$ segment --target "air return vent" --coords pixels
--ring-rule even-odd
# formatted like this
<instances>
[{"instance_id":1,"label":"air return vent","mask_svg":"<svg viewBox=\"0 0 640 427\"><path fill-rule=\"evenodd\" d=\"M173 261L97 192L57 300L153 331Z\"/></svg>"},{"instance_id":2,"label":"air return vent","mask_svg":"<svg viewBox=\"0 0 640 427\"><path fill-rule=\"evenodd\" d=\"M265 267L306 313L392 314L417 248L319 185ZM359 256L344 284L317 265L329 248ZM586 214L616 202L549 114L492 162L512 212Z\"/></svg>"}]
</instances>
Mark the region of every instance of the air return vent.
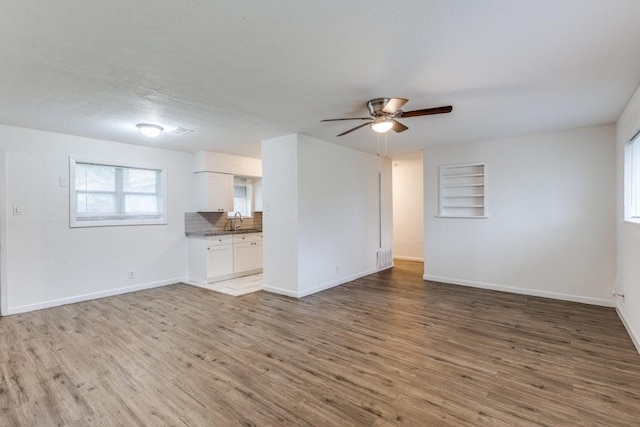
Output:
<instances>
[{"instance_id":1,"label":"air return vent","mask_svg":"<svg viewBox=\"0 0 640 427\"><path fill-rule=\"evenodd\" d=\"M388 269L392 267L392 249L380 249L377 253L377 266L378 270Z\"/></svg>"},{"instance_id":2,"label":"air return vent","mask_svg":"<svg viewBox=\"0 0 640 427\"><path fill-rule=\"evenodd\" d=\"M177 127L177 128L169 132L175 135L179 135L181 136L189 134L195 131L193 131L193 130L181 127Z\"/></svg>"}]
</instances>

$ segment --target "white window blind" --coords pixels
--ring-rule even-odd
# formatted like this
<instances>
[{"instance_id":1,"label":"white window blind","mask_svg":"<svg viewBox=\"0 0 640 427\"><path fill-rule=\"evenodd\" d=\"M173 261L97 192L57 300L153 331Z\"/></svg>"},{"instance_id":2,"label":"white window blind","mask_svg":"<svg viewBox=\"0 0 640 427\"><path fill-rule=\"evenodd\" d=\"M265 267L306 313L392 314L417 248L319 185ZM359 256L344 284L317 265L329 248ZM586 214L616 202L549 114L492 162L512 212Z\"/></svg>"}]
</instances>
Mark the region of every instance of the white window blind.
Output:
<instances>
[{"instance_id":1,"label":"white window blind","mask_svg":"<svg viewBox=\"0 0 640 427\"><path fill-rule=\"evenodd\" d=\"M127 166L78 161L71 159L71 226L78 226L153 224L165 223L165 175L162 169L131 167Z\"/></svg>"},{"instance_id":2,"label":"white window blind","mask_svg":"<svg viewBox=\"0 0 640 427\"><path fill-rule=\"evenodd\" d=\"M239 177L234 177L234 211L229 213L229 217L239 211L243 217L252 217L252 201L253 181L251 178Z\"/></svg>"}]
</instances>

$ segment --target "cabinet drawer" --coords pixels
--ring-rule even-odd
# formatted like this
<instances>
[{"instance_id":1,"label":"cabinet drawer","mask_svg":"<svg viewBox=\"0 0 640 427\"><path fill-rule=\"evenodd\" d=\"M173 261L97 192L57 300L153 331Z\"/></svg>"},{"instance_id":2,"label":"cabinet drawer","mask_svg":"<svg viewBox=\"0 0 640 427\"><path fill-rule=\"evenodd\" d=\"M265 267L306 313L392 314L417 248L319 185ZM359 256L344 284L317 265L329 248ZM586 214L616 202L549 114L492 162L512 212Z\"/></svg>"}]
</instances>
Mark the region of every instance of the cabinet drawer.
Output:
<instances>
[{"instance_id":1,"label":"cabinet drawer","mask_svg":"<svg viewBox=\"0 0 640 427\"><path fill-rule=\"evenodd\" d=\"M219 245L232 244L233 242L232 235L220 235L218 236L207 236L206 239L206 246L215 246Z\"/></svg>"},{"instance_id":2,"label":"cabinet drawer","mask_svg":"<svg viewBox=\"0 0 640 427\"><path fill-rule=\"evenodd\" d=\"M254 242L261 242L262 240L262 233L248 233L246 234L240 234L232 235L233 239L233 243Z\"/></svg>"}]
</instances>

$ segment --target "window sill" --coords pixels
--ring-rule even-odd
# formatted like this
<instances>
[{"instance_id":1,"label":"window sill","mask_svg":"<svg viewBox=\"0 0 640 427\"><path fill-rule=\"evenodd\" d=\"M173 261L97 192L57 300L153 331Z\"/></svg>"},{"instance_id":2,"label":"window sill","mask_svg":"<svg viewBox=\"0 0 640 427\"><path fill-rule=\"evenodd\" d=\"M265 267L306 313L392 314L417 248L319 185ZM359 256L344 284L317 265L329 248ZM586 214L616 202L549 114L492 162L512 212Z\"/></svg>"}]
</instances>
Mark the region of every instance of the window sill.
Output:
<instances>
[{"instance_id":1,"label":"window sill","mask_svg":"<svg viewBox=\"0 0 640 427\"><path fill-rule=\"evenodd\" d=\"M75 220L70 223L70 228L98 227L125 226L155 225L164 225L168 224L167 219L161 218L163 219L151 220L83 220Z\"/></svg>"},{"instance_id":2,"label":"window sill","mask_svg":"<svg viewBox=\"0 0 640 427\"><path fill-rule=\"evenodd\" d=\"M624 221L622 222L629 224L640 226L640 219L624 219Z\"/></svg>"}]
</instances>

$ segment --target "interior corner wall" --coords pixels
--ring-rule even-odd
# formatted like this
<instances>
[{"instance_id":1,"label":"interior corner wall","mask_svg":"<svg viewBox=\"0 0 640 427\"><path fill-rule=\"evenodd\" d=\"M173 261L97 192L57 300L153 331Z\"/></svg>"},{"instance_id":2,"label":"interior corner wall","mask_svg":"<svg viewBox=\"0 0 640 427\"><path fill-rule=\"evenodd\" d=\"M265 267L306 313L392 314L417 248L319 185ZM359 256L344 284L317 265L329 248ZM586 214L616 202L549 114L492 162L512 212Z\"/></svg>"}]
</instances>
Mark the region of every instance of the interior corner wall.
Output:
<instances>
[{"instance_id":1,"label":"interior corner wall","mask_svg":"<svg viewBox=\"0 0 640 427\"><path fill-rule=\"evenodd\" d=\"M187 242L184 233L184 213L191 204L192 195L184 188L191 188L192 155L188 153L125 144L0 125L0 147L6 154L6 225L5 243L2 247L6 261L5 281L7 314L22 312L183 281L187 275ZM168 186L168 224L159 225L69 228L69 156L100 161L159 165L167 168ZM11 214L12 205L20 205L23 211L19 216ZM128 271L134 271L135 279L128 279Z\"/></svg>"},{"instance_id":2,"label":"interior corner wall","mask_svg":"<svg viewBox=\"0 0 640 427\"><path fill-rule=\"evenodd\" d=\"M392 161L393 195L393 250L394 258L415 261L424 261L424 212L423 151L407 155L394 157Z\"/></svg>"},{"instance_id":3,"label":"interior corner wall","mask_svg":"<svg viewBox=\"0 0 640 427\"><path fill-rule=\"evenodd\" d=\"M302 135L291 135L262 141L263 164L263 223L266 230L264 244L264 290L296 297L302 297L349 281L377 271L376 257L379 247L391 248L392 228L391 172L390 161ZM382 176L382 211L379 202L379 172Z\"/></svg>"},{"instance_id":4,"label":"interior corner wall","mask_svg":"<svg viewBox=\"0 0 640 427\"><path fill-rule=\"evenodd\" d=\"M627 105L616 124L617 182L617 214L616 218L617 232L617 250L618 260L617 264L618 270L616 286L618 291L624 293L624 298L616 297L616 307L639 352L640 352L640 260L638 256L640 252L640 224L629 223L624 221L624 157L625 145L640 129L640 86Z\"/></svg>"},{"instance_id":5,"label":"interior corner wall","mask_svg":"<svg viewBox=\"0 0 640 427\"><path fill-rule=\"evenodd\" d=\"M263 289L267 291L294 297L298 296L298 180L298 144L297 135L294 134L262 141L263 229L269 232L264 234L263 247Z\"/></svg>"},{"instance_id":6,"label":"interior corner wall","mask_svg":"<svg viewBox=\"0 0 640 427\"><path fill-rule=\"evenodd\" d=\"M491 141L430 147L424 152L425 190L425 279L443 282L608 306L613 306L611 292L616 275L615 208L615 130L613 124ZM487 219L438 218L438 169L440 165L459 164L485 161L487 168Z\"/></svg>"}]
</instances>

